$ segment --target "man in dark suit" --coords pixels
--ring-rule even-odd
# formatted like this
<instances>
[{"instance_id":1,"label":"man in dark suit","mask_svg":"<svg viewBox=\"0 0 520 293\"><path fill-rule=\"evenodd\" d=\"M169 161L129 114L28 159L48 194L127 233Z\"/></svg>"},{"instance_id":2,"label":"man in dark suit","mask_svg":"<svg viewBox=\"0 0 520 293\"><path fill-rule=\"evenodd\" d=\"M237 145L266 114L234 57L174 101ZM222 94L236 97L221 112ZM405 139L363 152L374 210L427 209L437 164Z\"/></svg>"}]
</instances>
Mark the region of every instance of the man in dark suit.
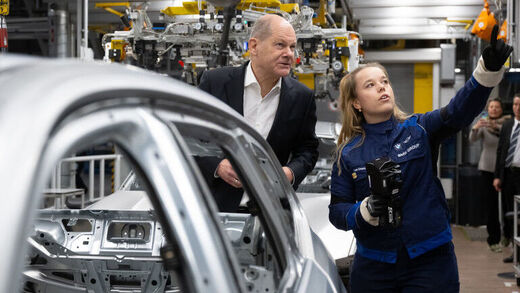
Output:
<instances>
[{"instance_id":1,"label":"man in dark suit","mask_svg":"<svg viewBox=\"0 0 520 293\"><path fill-rule=\"evenodd\" d=\"M313 169L318 157L318 141L315 135L316 107L312 91L302 84L288 76L294 61L296 42L296 36L291 24L278 15L265 15L258 19L253 27L249 41L250 62L240 67L226 67L208 71L202 76L199 88L213 95L229 105L244 117L270 144L282 166L284 173L295 189L308 173ZM212 159L199 160L199 165L207 177L220 211L233 212L238 209L243 193L242 185L236 173L227 159Z\"/></svg>"},{"instance_id":2,"label":"man in dark suit","mask_svg":"<svg viewBox=\"0 0 520 293\"><path fill-rule=\"evenodd\" d=\"M513 211L513 195L520 195L520 92L513 98L513 111L514 117L504 122L500 133L497 151L497 159L495 169L495 177L493 185L497 191L502 191L504 212ZM507 218L504 222L504 237L511 240L513 236L513 221ZM513 257L504 258L504 262L512 262Z\"/></svg>"}]
</instances>

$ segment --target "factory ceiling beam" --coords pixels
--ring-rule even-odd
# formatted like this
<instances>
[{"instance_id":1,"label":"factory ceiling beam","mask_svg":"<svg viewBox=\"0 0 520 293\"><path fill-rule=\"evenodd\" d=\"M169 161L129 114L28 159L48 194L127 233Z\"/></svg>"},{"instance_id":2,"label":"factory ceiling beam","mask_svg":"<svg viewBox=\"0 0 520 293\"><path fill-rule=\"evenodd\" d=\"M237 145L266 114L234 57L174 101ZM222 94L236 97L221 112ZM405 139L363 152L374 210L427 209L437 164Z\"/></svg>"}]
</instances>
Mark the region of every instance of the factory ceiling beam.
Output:
<instances>
[{"instance_id":1,"label":"factory ceiling beam","mask_svg":"<svg viewBox=\"0 0 520 293\"><path fill-rule=\"evenodd\" d=\"M376 0L350 0L349 4L353 11L353 18L358 21L358 29L365 39L435 39L458 38L466 38L470 35L468 31L472 21L478 16L483 7L483 0L404 0L398 1ZM494 1L489 1L491 10L495 9ZM505 5L505 0L500 2Z\"/></svg>"},{"instance_id":2,"label":"factory ceiling beam","mask_svg":"<svg viewBox=\"0 0 520 293\"><path fill-rule=\"evenodd\" d=\"M466 26L468 22L462 21L459 19L455 19L447 18L449 19L431 18L384 18L382 19L363 19L359 20L359 25L364 26L411 26L424 26L435 25L458 26Z\"/></svg>"},{"instance_id":3,"label":"factory ceiling beam","mask_svg":"<svg viewBox=\"0 0 520 293\"><path fill-rule=\"evenodd\" d=\"M401 34L362 34L364 40L396 40L400 39L405 40L429 40L452 39L461 39L468 38L469 34L461 32L449 32L447 33L432 33L410 34L405 34L407 35Z\"/></svg>"},{"instance_id":4,"label":"factory ceiling beam","mask_svg":"<svg viewBox=\"0 0 520 293\"><path fill-rule=\"evenodd\" d=\"M438 39L461 38L469 37L469 32L465 30L462 26L454 27L456 26L450 26L439 24L441 25L415 26L404 25L402 26L360 26L359 32L365 40L388 39Z\"/></svg>"},{"instance_id":5,"label":"factory ceiling beam","mask_svg":"<svg viewBox=\"0 0 520 293\"><path fill-rule=\"evenodd\" d=\"M426 49L408 49L396 51L366 51L365 56L367 60L375 60L381 63L406 63L429 62L439 62L441 59L441 48L428 48Z\"/></svg>"},{"instance_id":6,"label":"factory ceiling beam","mask_svg":"<svg viewBox=\"0 0 520 293\"><path fill-rule=\"evenodd\" d=\"M378 0L350 0L349 4L351 8L388 7L395 7L418 6L478 6L483 7L483 0L456 0L458 1L450 0L402 0L398 1ZM490 6L494 8L494 1L489 1ZM507 1L502 1L503 4Z\"/></svg>"},{"instance_id":7,"label":"factory ceiling beam","mask_svg":"<svg viewBox=\"0 0 520 293\"><path fill-rule=\"evenodd\" d=\"M422 7L410 6L405 7L363 8L353 8L353 15L355 19L386 18L446 18L450 17L455 18L476 18L482 10L482 6L457 6L426 6Z\"/></svg>"}]
</instances>

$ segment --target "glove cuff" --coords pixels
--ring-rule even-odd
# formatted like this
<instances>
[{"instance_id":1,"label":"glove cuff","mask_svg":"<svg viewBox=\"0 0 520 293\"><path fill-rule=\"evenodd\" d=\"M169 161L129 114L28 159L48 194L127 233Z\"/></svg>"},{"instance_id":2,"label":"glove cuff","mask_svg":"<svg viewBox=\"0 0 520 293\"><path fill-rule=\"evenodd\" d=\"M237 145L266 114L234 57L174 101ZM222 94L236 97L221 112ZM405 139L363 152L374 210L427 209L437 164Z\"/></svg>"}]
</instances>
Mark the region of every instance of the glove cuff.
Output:
<instances>
[{"instance_id":1,"label":"glove cuff","mask_svg":"<svg viewBox=\"0 0 520 293\"><path fill-rule=\"evenodd\" d=\"M360 210L359 208L362 217L367 223L373 226L378 226L379 224L379 217L374 217L371 215L370 214L368 210L367 205L369 197L366 197L362 202L360 205Z\"/></svg>"},{"instance_id":2,"label":"glove cuff","mask_svg":"<svg viewBox=\"0 0 520 293\"><path fill-rule=\"evenodd\" d=\"M497 71L491 71L486 68L482 55L479 59L477 66L473 73L473 76L480 85L487 87L494 87L499 84L503 77L505 71L505 67L503 66Z\"/></svg>"}]
</instances>

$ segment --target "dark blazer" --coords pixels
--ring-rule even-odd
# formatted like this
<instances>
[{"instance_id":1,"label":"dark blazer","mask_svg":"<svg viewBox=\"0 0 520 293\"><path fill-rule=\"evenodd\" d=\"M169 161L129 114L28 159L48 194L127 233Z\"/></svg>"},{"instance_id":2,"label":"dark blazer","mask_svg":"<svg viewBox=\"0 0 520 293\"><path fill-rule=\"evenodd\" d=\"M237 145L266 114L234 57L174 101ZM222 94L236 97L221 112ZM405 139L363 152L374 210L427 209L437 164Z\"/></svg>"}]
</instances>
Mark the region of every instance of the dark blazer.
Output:
<instances>
[{"instance_id":1,"label":"dark blazer","mask_svg":"<svg viewBox=\"0 0 520 293\"><path fill-rule=\"evenodd\" d=\"M505 162L507 155L510 143L510 139L514 122L514 118L507 120L504 122L500 132L499 140L497 148L497 153L494 178L499 178L504 183L504 176Z\"/></svg>"},{"instance_id":2,"label":"dark blazer","mask_svg":"<svg viewBox=\"0 0 520 293\"><path fill-rule=\"evenodd\" d=\"M318 157L318 140L315 134L316 114L316 104L311 90L291 77L282 77L279 103L271 129L266 140L272 148L282 166L288 166L294 173L295 178L293 187L295 190L304 178L314 167ZM202 76L199 88L205 91L226 103L243 116L243 106L244 84L247 63L239 67L225 67L207 71ZM232 187L219 178L212 177L221 159L204 159L204 167L199 160L199 165L208 179L218 204L221 211L233 211L237 209L244 190Z\"/></svg>"}]
</instances>

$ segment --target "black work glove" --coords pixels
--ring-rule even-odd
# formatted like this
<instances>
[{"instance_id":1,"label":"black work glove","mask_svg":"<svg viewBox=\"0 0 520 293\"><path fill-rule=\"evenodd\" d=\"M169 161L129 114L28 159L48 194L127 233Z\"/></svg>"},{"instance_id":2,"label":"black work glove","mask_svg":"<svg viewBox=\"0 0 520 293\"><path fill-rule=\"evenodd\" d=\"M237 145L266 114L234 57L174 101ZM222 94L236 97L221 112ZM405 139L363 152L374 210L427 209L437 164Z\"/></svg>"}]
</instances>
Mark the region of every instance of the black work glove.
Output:
<instances>
[{"instance_id":1,"label":"black work glove","mask_svg":"<svg viewBox=\"0 0 520 293\"><path fill-rule=\"evenodd\" d=\"M373 194L369 196L367 203L367 209L371 216L374 217L378 217L388 212L388 205L389 203L388 198L385 197L380 195L375 195Z\"/></svg>"},{"instance_id":2,"label":"black work glove","mask_svg":"<svg viewBox=\"0 0 520 293\"><path fill-rule=\"evenodd\" d=\"M482 54L483 59L486 69L490 71L499 71L513 50L513 48L505 43L502 39L497 40L498 32L498 25L495 25L493 28L490 41L490 45L485 48Z\"/></svg>"}]
</instances>

